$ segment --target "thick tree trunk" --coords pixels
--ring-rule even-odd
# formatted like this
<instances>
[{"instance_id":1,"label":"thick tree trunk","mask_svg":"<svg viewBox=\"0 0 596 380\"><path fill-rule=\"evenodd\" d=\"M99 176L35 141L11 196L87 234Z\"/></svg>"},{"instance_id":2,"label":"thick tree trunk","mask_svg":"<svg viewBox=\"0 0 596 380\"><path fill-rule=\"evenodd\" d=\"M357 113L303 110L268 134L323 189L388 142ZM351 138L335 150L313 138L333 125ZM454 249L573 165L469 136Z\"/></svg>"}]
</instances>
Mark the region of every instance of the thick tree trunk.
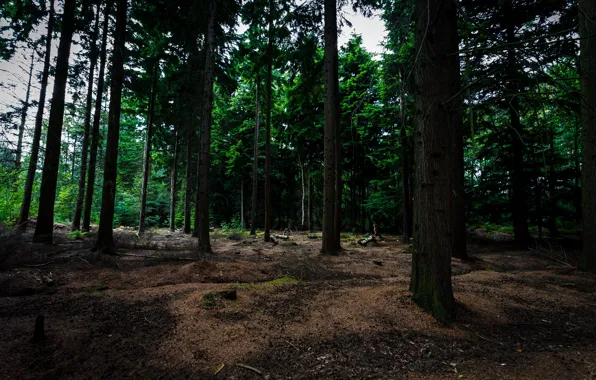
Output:
<instances>
[{"instance_id":1,"label":"thick tree trunk","mask_svg":"<svg viewBox=\"0 0 596 380\"><path fill-rule=\"evenodd\" d=\"M31 150L24 191L23 199L20 211L18 226L20 230L25 231L27 227L32 196L32 192L37 166L41 136L43 117L45 106L46 93L49 74L52 42L52 36L54 24L54 0L50 0L50 9L47 29L45 53L39 100L38 105Z\"/></svg>"},{"instance_id":2,"label":"thick tree trunk","mask_svg":"<svg viewBox=\"0 0 596 380\"><path fill-rule=\"evenodd\" d=\"M97 94L95 104L95 110L91 135L91 143L89 155L89 166L87 178L87 186L85 194L85 203L83 216L82 231L89 232L95 185L97 159L97 154L99 142L99 131L101 119L101 113L105 79L104 79L107 56L107 39L111 5L111 0L108 0L105 5L100 57L100 68L98 78Z\"/></svg>"},{"instance_id":3,"label":"thick tree trunk","mask_svg":"<svg viewBox=\"0 0 596 380\"><path fill-rule=\"evenodd\" d=\"M412 257L412 275L410 287L416 302L442 322L449 323L455 319L455 305L451 282L451 256L453 249L453 158L454 152L452 132L461 123L459 97L460 88L456 4L449 0L428 1L417 0L415 42L416 50L420 52L416 65L415 138L416 166L414 218L414 249Z\"/></svg>"},{"instance_id":4,"label":"thick tree trunk","mask_svg":"<svg viewBox=\"0 0 596 380\"><path fill-rule=\"evenodd\" d=\"M153 121L155 110L155 105L156 91L159 70L158 72L159 63L157 62L154 69L152 86L149 105L149 113L148 118L146 138L144 150L144 157L141 200L138 235L144 234L145 227L146 211L148 184L150 175L152 135L153 131Z\"/></svg>"},{"instance_id":5,"label":"thick tree trunk","mask_svg":"<svg viewBox=\"0 0 596 380\"><path fill-rule=\"evenodd\" d=\"M259 140L259 109L260 87L260 80L257 73L256 82L256 110L255 121L254 144L253 148L254 152L253 157L252 185L252 195L251 218L251 228L250 235L256 235L256 213L257 203L258 181L258 158L259 146L258 148Z\"/></svg>"},{"instance_id":6,"label":"thick tree trunk","mask_svg":"<svg viewBox=\"0 0 596 380\"><path fill-rule=\"evenodd\" d=\"M516 241L523 249L529 245L530 237L528 225L528 212L525 168L524 159L524 150L522 138L524 134L520 119L519 106L519 98L517 94L518 66L515 49L512 47L507 49L507 61L508 65L507 72L507 83L506 87L507 95L507 102L509 110L511 127L512 157L511 175L512 185L511 209L515 238ZM513 0L506 0L504 6L504 19L506 30L508 44L513 45L516 40L515 34Z\"/></svg>"},{"instance_id":7,"label":"thick tree trunk","mask_svg":"<svg viewBox=\"0 0 596 380\"><path fill-rule=\"evenodd\" d=\"M83 207L87 168L87 155L88 157L92 105L93 97L93 89L94 75L97 58L97 46L96 41L98 37L99 29L100 8L98 4L97 9L95 24L93 31L90 37L91 49L89 58L90 62L90 67L87 92L86 101L86 107L84 121L84 132L82 146L80 171L79 178L77 199L75 209L75 213L73 221L72 230L75 231L80 229L81 216Z\"/></svg>"},{"instance_id":8,"label":"thick tree trunk","mask_svg":"<svg viewBox=\"0 0 596 380\"><path fill-rule=\"evenodd\" d=\"M207 32L205 43L205 68L203 84L202 111L201 115L199 167L200 174L199 185L199 224L198 228L199 248L199 253L212 253L210 242L209 227L209 182L210 160L210 142L213 102L214 69L215 53L215 30L216 0L209 0L209 16Z\"/></svg>"},{"instance_id":9,"label":"thick tree trunk","mask_svg":"<svg viewBox=\"0 0 596 380\"><path fill-rule=\"evenodd\" d=\"M170 231L173 232L175 231L176 223L175 224L176 214L177 186L177 170L179 155L179 145L178 126L175 126L174 135L174 145L173 160L171 172L170 199Z\"/></svg>"},{"instance_id":10,"label":"thick tree trunk","mask_svg":"<svg viewBox=\"0 0 596 380\"><path fill-rule=\"evenodd\" d=\"M324 77L326 97L324 107L325 122L324 133L324 204L323 227L323 237L321 253L332 255L337 254L340 248L338 242L336 229L337 203L338 198L336 194L337 178L336 168L338 161L338 156L336 152L338 139L336 135L339 130L339 101L337 31L337 5L336 0L325 0L324 18L325 22L324 32L325 36Z\"/></svg>"},{"instance_id":11,"label":"thick tree trunk","mask_svg":"<svg viewBox=\"0 0 596 380\"><path fill-rule=\"evenodd\" d=\"M114 248L113 237L113 228L117 173L118 147L120 128L121 101L124 72L124 63L126 55L126 48L125 44L126 32L127 0L117 0L116 28L115 33L114 49L112 57L111 82L110 93L109 116L105 158L100 221L95 249L103 253L111 254Z\"/></svg>"},{"instance_id":12,"label":"thick tree trunk","mask_svg":"<svg viewBox=\"0 0 596 380\"><path fill-rule=\"evenodd\" d=\"M16 152L15 165L15 169L17 176L20 171L21 167L23 138L28 110L29 109L32 75L33 74L34 58L35 52L32 52L31 57L31 61L25 100L22 110L21 115L21 121L19 127L17 145Z\"/></svg>"},{"instance_id":13,"label":"thick tree trunk","mask_svg":"<svg viewBox=\"0 0 596 380\"><path fill-rule=\"evenodd\" d=\"M265 209L264 242L270 242L271 218L271 156L270 158L271 132L272 102L272 76L273 54L273 0L269 0L269 24L268 29L267 70L267 100L266 121L265 172Z\"/></svg>"},{"instance_id":14,"label":"thick tree trunk","mask_svg":"<svg viewBox=\"0 0 596 380\"><path fill-rule=\"evenodd\" d=\"M580 260L580 269L591 272L596 273L596 225L596 203L593 198L596 193L596 3L592 0L579 0L580 59L581 71L582 114L583 150L582 183L583 248Z\"/></svg>"},{"instance_id":15,"label":"thick tree trunk","mask_svg":"<svg viewBox=\"0 0 596 380\"><path fill-rule=\"evenodd\" d=\"M33 240L37 242L52 243L53 239L53 227L54 207L61 149L61 139L69 61L71 43L75 25L75 16L76 0L65 0L61 34L57 57L56 72L46 142L46 148L40 193L38 217Z\"/></svg>"}]
</instances>

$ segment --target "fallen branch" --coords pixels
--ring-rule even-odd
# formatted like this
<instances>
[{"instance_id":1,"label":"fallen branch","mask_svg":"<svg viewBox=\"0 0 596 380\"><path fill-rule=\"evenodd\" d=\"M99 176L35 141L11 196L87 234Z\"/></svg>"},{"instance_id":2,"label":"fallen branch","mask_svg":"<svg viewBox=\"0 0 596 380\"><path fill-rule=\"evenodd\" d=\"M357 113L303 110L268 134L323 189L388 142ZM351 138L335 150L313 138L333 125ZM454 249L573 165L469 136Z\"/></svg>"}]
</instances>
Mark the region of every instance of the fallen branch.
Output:
<instances>
[{"instance_id":1,"label":"fallen branch","mask_svg":"<svg viewBox=\"0 0 596 380\"><path fill-rule=\"evenodd\" d=\"M376 240L374 236L371 235L367 238L361 239L357 241L358 244L362 246L366 246L368 243L372 242L376 242Z\"/></svg>"},{"instance_id":2,"label":"fallen branch","mask_svg":"<svg viewBox=\"0 0 596 380\"><path fill-rule=\"evenodd\" d=\"M255 368L241 363L237 363L236 366L239 367L250 370L260 375L262 375L262 372L259 370Z\"/></svg>"},{"instance_id":3,"label":"fallen branch","mask_svg":"<svg viewBox=\"0 0 596 380\"><path fill-rule=\"evenodd\" d=\"M50 264L54 262L55 261L48 261L50 262L42 263L43 264L30 265L24 264L25 267L42 267Z\"/></svg>"},{"instance_id":4,"label":"fallen branch","mask_svg":"<svg viewBox=\"0 0 596 380\"><path fill-rule=\"evenodd\" d=\"M568 263L562 261L540 252L531 248L527 248L530 250L539 255L552 260L560 264L564 265L568 267L574 267Z\"/></svg>"},{"instance_id":5,"label":"fallen branch","mask_svg":"<svg viewBox=\"0 0 596 380\"><path fill-rule=\"evenodd\" d=\"M290 239L289 238L289 236L287 235L275 235L273 236L279 239L286 240Z\"/></svg>"}]
</instances>

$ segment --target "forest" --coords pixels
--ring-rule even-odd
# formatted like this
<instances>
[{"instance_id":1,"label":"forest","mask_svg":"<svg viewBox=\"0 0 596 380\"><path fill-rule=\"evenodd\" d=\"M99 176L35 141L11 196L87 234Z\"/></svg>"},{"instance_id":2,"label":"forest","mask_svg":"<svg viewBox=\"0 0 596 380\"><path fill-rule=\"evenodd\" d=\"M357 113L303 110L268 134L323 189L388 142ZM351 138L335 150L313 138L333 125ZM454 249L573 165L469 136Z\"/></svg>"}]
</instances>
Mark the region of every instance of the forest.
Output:
<instances>
[{"instance_id":1,"label":"forest","mask_svg":"<svg viewBox=\"0 0 596 380\"><path fill-rule=\"evenodd\" d=\"M596 377L596 6L595 0L4 0L0 9L0 379L210 379L592 379ZM354 14L385 26L381 52L371 51L364 38L372 32L354 26Z\"/></svg>"}]
</instances>

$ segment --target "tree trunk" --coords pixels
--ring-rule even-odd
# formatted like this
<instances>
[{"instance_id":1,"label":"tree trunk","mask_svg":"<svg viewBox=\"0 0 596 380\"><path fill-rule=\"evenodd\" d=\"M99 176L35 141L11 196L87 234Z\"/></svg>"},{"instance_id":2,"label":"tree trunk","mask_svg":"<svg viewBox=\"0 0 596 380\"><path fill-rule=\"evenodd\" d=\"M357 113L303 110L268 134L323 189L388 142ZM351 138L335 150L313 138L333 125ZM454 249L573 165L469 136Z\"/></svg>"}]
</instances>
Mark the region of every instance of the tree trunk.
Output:
<instances>
[{"instance_id":1,"label":"tree trunk","mask_svg":"<svg viewBox=\"0 0 596 380\"><path fill-rule=\"evenodd\" d=\"M459 259L464 260L468 259L466 243L465 202L464 181L465 177L464 168L463 127L462 116L462 104L461 97L457 96L454 100L451 108L455 122L452 124L453 164L452 170L453 191L453 247L452 256Z\"/></svg>"},{"instance_id":2,"label":"tree trunk","mask_svg":"<svg viewBox=\"0 0 596 380\"><path fill-rule=\"evenodd\" d=\"M214 67L215 55L215 30L216 0L209 0L209 16L207 32L205 43L205 70L204 74L200 136L200 154L199 169L200 173L199 188L199 224L198 228L199 248L199 253L212 253L210 242L209 227L209 181L210 159L210 142L213 102Z\"/></svg>"},{"instance_id":3,"label":"tree trunk","mask_svg":"<svg viewBox=\"0 0 596 380\"><path fill-rule=\"evenodd\" d=\"M91 135L91 143L89 155L89 166L87 178L87 188L85 194L85 203L83 217L82 231L89 232L95 185L98 146L99 142L99 132L105 79L104 79L107 54L107 39L111 4L111 0L108 0L105 5L100 57L100 68L98 78L97 94L95 104L95 110Z\"/></svg>"},{"instance_id":4,"label":"tree trunk","mask_svg":"<svg viewBox=\"0 0 596 380\"><path fill-rule=\"evenodd\" d=\"M20 211L18 226L20 230L25 231L27 227L32 196L32 192L37 166L41 136L43 117L48 79L49 75L52 41L52 36L54 24L54 0L50 0L50 10L47 28L46 45L40 92L31 150L24 191L23 199Z\"/></svg>"},{"instance_id":5,"label":"tree trunk","mask_svg":"<svg viewBox=\"0 0 596 380\"><path fill-rule=\"evenodd\" d=\"M511 209L515 238L516 242L524 249L529 245L530 237L528 226L528 211L526 187L525 164L524 165L523 129L520 118L519 107L519 100L516 81L518 81L517 59L514 47L507 48L507 82L506 86L508 107L510 116L511 130L512 151L513 159L511 168L512 184ZM508 44L512 45L516 42L515 31L515 26L513 22L513 0L506 0L504 6L504 17Z\"/></svg>"},{"instance_id":6,"label":"tree trunk","mask_svg":"<svg viewBox=\"0 0 596 380\"><path fill-rule=\"evenodd\" d=\"M449 0L428 1L417 0L415 42L416 50L420 52L415 69L416 80L415 123L415 160L416 170L414 208L414 249L412 257L412 276L410 286L415 302L445 324L455 320L455 305L451 282L451 256L453 249L453 158L454 152L452 132L461 123L459 97L460 89L456 4Z\"/></svg>"},{"instance_id":7,"label":"tree trunk","mask_svg":"<svg viewBox=\"0 0 596 380\"><path fill-rule=\"evenodd\" d=\"M145 228L146 208L148 185L150 175L151 155L151 150L153 127L153 121L155 109L156 87L157 86L159 62L156 62L154 67L153 78L149 107L149 111L144 154L143 174L142 183L142 187L138 234L140 235L144 233Z\"/></svg>"},{"instance_id":8,"label":"tree trunk","mask_svg":"<svg viewBox=\"0 0 596 380\"><path fill-rule=\"evenodd\" d=\"M65 0L62 24L62 28L58 52L55 78L46 143L46 149L40 191L38 217L34 237L35 242L53 243L53 228L54 206L59 166L64 109L70 50L75 24L75 16L76 0Z\"/></svg>"},{"instance_id":9,"label":"tree trunk","mask_svg":"<svg viewBox=\"0 0 596 380\"><path fill-rule=\"evenodd\" d=\"M401 125L400 132L401 154L402 177L403 213L403 242L409 242L412 234L411 227L411 206L410 183L410 174L409 155L407 147L406 115L405 109L406 105L405 93L404 89L405 83L405 74L402 70L401 75L402 82L400 90L400 121Z\"/></svg>"},{"instance_id":10,"label":"tree trunk","mask_svg":"<svg viewBox=\"0 0 596 380\"><path fill-rule=\"evenodd\" d=\"M179 143L178 128L179 127L175 126L174 135L174 147L173 160L171 172L170 205L170 231L173 232L175 231L176 206L177 194L177 171L179 151Z\"/></svg>"},{"instance_id":11,"label":"tree trunk","mask_svg":"<svg viewBox=\"0 0 596 380\"><path fill-rule=\"evenodd\" d=\"M245 228L244 217L244 176L241 176L240 191L240 226L243 230Z\"/></svg>"},{"instance_id":12,"label":"tree trunk","mask_svg":"<svg viewBox=\"0 0 596 380\"><path fill-rule=\"evenodd\" d=\"M337 183L336 170L337 160L336 147L339 118L338 97L339 90L338 83L337 24L337 5L336 0L325 0L324 18L325 25L324 29L325 39L324 72L325 91L324 118L325 122L324 133L324 204L323 227L323 237L321 253L332 255L337 254L340 248L337 241L336 226L336 210L337 202L336 189Z\"/></svg>"},{"instance_id":13,"label":"tree trunk","mask_svg":"<svg viewBox=\"0 0 596 380\"><path fill-rule=\"evenodd\" d=\"M94 73L97 60L97 46L96 41L98 37L99 29L99 22L100 8L98 4L95 25L90 39L91 47L89 61L90 59L90 69L89 74L84 123L84 132L79 179L77 199L75 209L72 230L75 231L80 229L81 216L83 207L87 168L87 161L88 155L91 118L91 114L93 95L93 89Z\"/></svg>"},{"instance_id":14,"label":"tree trunk","mask_svg":"<svg viewBox=\"0 0 596 380\"><path fill-rule=\"evenodd\" d=\"M108 130L107 135L102 196L102 202L100 216L100 221L95 249L103 253L111 254L114 248L113 239L113 231L114 211L116 192L118 144L120 129L121 102L124 73L124 63L126 55L126 48L125 44L126 32L127 0L117 0L117 6L116 25L114 47L112 59Z\"/></svg>"},{"instance_id":15,"label":"tree trunk","mask_svg":"<svg viewBox=\"0 0 596 380\"><path fill-rule=\"evenodd\" d=\"M596 273L596 223L596 202L594 202L594 194L596 194L596 43L596 3L592 0L579 0L580 59L581 69L582 115L583 149L582 184L583 244L583 248L580 260L580 269L591 272Z\"/></svg>"},{"instance_id":16,"label":"tree trunk","mask_svg":"<svg viewBox=\"0 0 596 380\"><path fill-rule=\"evenodd\" d=\"M23 139L26 121L29 105L32 76L33 72L34 60L35 51L33 51L31 55L31 61L27 88L25 100L22 111L21 116L21 121L19 127L16 153L15 164L15 169L17 176L20 171L21 167L22 153L22 149Z\"/></svg>"},{"instance_id":17,"label":"tree trunk","mask_svg":"<svg viewBox=\"0 0 596 380\"><path fill-rule=\"evenodd\" d=\"M270 155L271 131L272 101L272 76L273 54L273 0L269 0L269 16L267 58L267 100L266 121L265 172L265 209L264 242L270 242L271 218L271 159Z\"/></svg>"},{"instance_id":18,"label":"tree trunk","mask_svg":"<svg viewBox=\"0 0 596 380\"><path fill-rule=\"evenodd\" d=\"M191 186L192 174L192 144L194 120L194 113L192 112L187 123L186 134L186 156L185 179L185 189L184 212L184 219L183 234L191 234L191 204L192 190Z\"/></svg>"},{"instance_id":19,"label":"tree trunk","mask_svg":"<svg viewBox=\"0 0 596 380\"><path fill-rule=\"evenodd\" d=\"M312 194L311 175L309 170L307 173L307 187L308 191L307 210L307 225L308 231L312 231L313 230L312 219Z\"/></svg>"},{"instance_id":20,"label":"tree trunk","mask_svg":"<svg viewBox=\"0 0 596 380\"><path fill-rule=\"evenodd\" d=\"M256 213L257 203L258 181L258 158L259 146L258 148L259 140L259 109L260 87L260 81L258 73L256 79L257 84L256 95L256 110L255 121L254 144L253 148L254 150L253 161L252 184L251 228L250 235L256 235Z\"/></svg>"},{"instance_id":21,"label":"tree trunk","mask_svg":"<svg viewBox=\"0 0 596 380\"><path fill-rule=\"evenodd\" d=\"M306 188L305 190L304 166L299 156L300 171L301 177L301 226L301 230L304 230L305 226L305 196Z\"/></svg>"}]
</instances>

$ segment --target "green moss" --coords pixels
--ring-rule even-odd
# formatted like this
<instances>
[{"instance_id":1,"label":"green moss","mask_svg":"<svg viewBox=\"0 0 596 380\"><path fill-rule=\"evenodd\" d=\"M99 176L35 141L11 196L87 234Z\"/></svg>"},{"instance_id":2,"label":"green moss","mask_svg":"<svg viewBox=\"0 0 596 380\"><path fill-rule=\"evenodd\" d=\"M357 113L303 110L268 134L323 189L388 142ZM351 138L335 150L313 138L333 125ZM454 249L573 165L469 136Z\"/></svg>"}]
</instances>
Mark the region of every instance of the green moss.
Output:
<instances>
[{"instance_id":1,"label":"green moss","mask_svg":"<svg viewBox=\"0 0 596 380\"><path fill-rule=\"evenodd\" d=\"M295 277L291 276L285 276L260 284L263 286L278 286L291 285L295 285L299 284L299 282Z\"/></svg>"}]
</instances>

